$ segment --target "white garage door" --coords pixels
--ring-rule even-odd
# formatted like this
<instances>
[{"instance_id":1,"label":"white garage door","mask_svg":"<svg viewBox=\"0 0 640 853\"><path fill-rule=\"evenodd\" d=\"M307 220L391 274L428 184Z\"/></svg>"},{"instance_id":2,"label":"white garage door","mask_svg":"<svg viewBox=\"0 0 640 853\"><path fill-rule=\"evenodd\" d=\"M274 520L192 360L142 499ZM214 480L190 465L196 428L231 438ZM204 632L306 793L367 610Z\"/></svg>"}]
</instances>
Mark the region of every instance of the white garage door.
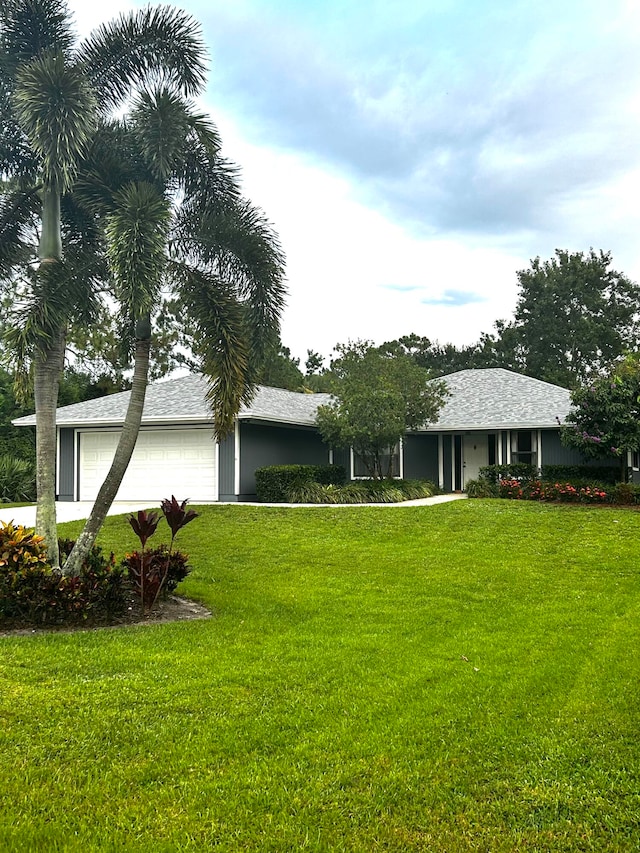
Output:
<instances>
[{"instance_id":1,"label":"white garage door","mask_svg":"<svg viewBox=\"0 0 640 853\"><path fill-rule=\"evenodd\" d=\"M216 501L218 496L216 464L216 445L210 429L167 430L144 430L140 432L129 467L115 500L151 501L156 503L174 494L179 500ZM120 432L80 432L80 453L79 500L94 500L112 462Z\"/></svg>"}]
</instances>

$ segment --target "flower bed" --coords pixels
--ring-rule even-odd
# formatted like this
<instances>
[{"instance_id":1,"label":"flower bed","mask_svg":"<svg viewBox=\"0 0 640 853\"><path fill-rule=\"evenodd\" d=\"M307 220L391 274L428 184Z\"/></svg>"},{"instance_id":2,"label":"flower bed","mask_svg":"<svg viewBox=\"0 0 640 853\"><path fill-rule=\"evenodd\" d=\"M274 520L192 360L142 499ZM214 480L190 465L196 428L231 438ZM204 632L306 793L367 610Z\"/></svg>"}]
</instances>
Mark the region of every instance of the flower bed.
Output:
<instances>
[{"instance_id":1,"label":"flower bed","mask_svg":"<svg viewBox=\"0 0 640 853\"><path fill-rule=\"evenodd\" d=\"M530 500L596 504L640 504L640 485L619 483L615 485L599 484L584 484L565 482L544 481L536 479L530 480L523 480L512 478L498 480L498 497L515 500Z\"/></svg>"}]
</instances>

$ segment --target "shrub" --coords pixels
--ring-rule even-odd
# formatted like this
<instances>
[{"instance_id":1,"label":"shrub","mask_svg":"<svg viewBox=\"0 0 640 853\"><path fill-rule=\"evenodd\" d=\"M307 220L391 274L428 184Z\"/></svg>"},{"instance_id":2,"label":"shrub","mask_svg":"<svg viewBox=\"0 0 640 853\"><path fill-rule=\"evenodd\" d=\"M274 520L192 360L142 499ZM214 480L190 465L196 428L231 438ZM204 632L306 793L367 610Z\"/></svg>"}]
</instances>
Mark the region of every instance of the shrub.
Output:
<instances>
[{"instance_id":1,"label":"shrub","mask_svg":"<svg viewBox=\"0 0 640 853\"><path fill-rule=\"evenodd\" d=\"M541 468L541 479L545 481L551 481L558 482L562 481L576 483L576 481L597 482L611 484L615 484L620 474L620 465L610 466L568 465L543 465Z\"/></svg>"},{"instance_id":2,"label":"shrub","mask_svg":"<svg viewBox=\"0 0 640 853\"><path fill-rule=\"evenodd\" d=\"M432 496L438 491L433 484L427 481L401 480L362 480L347 484L343 486L325 485L313 482L304 484L290 491L288 494L290 503L326 503L331 504L392 503Z\"/></svg>"},{"instance_id":3,"label":"shrub","mask_svg":"<svg viewBox=\"0 0 640 853\"><path fill-rule=\"evenodd\" d=\"M126 555L121 564L122 569L126 574L143 602L144 607L152 607L159 597L166 598L188 574L192 570L188 563L188 556L180 551L171 551L165 543L156 548L142 551L135 551Z\"/></svg>"},{"instance_id":4,"label":"shrub","mask_svg":"<svg viewBox=\"0 0 640 853\"><path fill-rule=\"evenodd\" d=\"M500 498L513 499L521 499L523 496L522 482L517 479L508 479L500 479L498 484L499 496Z\"/></svg>"},{"instance_id":5,"label":"shrub","mask_svg":"<svg viewBox=\"0 0 640 853\"><path fill-rule=\"evenodd\" d=\"M115 567L113 554L106 558L99 547L94 547L78 576L67 577L53 571L48 563L42 538L34 534L33 530L10 524L0 526L0 619L6 622L34 625L50 625L83 622L90 618L97 621L123 612L126 604L126 582L122 571ZM63 553L69 553L74 544L70 539L61 543Z\"/></svg>"},{"instance_id":6,"label":"shrub","mask_svg":"<svg viewBox=\"0 0 640 853\"><path fill-rule=\"evenodd\" d=\"M93 545L89 553L83 563L82 570L86 572L98 572L107 571L109 567L113 568L115 565L115 555L111 551L109 557L105 556L101 547L97 545ZM69 556L75 545L75 540L67 538L58 540L60 556L62 562Z\"/></svg>"},{"instance_id":7,"label":"shrub","mask_svg":"<svg viewBox=\"0 0 640 853\"><path fill-rule=\"evenodd\" d=\"M35 468L31 462L8 455L1 455L0 460L0 502L6 503L35 500Z\"/></svg>"},{"instance_id":8,"label":"shrub","mask_svg":"<svg viewBox=\"0 0 640 853\"><path fill-rule=\"evenodd\" d=\"M173 494L170 499L161 500L161 511L171 531L170 546L163 545L150 551L145 550L146 542L155 534L160 518L155 511L139 510L137 514L130 514L127 519L139 539L143 550L126 555L123 565L138 593L144 614L146 607L153 608L160 595L166 597L188 573L190 569L187 564L188 556L173 550L175 539L179 531L199 516L195 511L186 509L188 498L180 503Z\"/></svg>"},{"instance_id":9,"label":"shrub","mask_svg":"<svg viewBox=\"0 0 640 853\"><path fill-rule=\"evenodd\" d=\"M283 465L279 466L268 466L256 469L255 473L256 485L256 492L259 500L265 502L290 502L290 493L310 483L318 483L324 485L342 485L346 478L346 472L343 466L335 465L320 466L316 465Z\"/></svg>"},{"instance_id":10,"label":"shrub","mask_svg":"<svg viewBox=\"0 0 640 853\"><path fill-rule=\"evenodd\" d=\"M529 463L513 463L509 464L484 466L479 469L479 479L484 480L496 484L501 480L516 480L521 481L534 479L537 475L537 469Z\"/></svg>"},{"instance_id":11,"label":"shrub","mask_svg":"<svg viewBox=\"0 0 640 853\"><path fill-rule=\"evenodd\" d=\"M484 479L470 480L466 485L465 488L466 493L469 498L495 498L499 497L499 489L498 484Z\"/></svg>"},{"instance_id":12,"label":"shrub","mask_svg":"<svg viewBox=\"0 0 640 853\"><path fill-rule=\"evenodd\" d=\"M505 479L500 481L498 486L499 496L504 498L546 501L553 501L577 503L606 503L612 501L612 492L603 485L595 483L579 484L564 482L546 482L539 480L531 480L523 482L512 479Z\"/></svg>"},{"instance_id":13,"label":"shrub","mask_svg":"<svg viewBox=\"0 0 640 853\"><path fill-rule=\"evenodd\" d=\"M615 503L625 505L640 504L640 484L628 483L616 483L613 495L613 499Z\"/></svg>"}]
</instances>

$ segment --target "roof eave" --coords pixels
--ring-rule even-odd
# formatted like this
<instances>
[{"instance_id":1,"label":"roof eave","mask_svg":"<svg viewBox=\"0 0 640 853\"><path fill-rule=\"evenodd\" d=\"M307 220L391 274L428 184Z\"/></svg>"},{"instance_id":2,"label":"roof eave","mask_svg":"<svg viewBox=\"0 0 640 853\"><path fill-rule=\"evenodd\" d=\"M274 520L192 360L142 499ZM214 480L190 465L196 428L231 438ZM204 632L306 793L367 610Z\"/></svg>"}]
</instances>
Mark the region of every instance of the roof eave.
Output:
<instances>
[{"instance_id":1,"label":"roof eave","mask_svg":"<svg viewBox=\"0 0 640 853\"><path fill-rule=\"evenodd\" d=\"M508 423L504 422L500 423L476 424L478 423L446 424L437 423L428 425L420 431L433 432L492 431L498 431L536 429L556 429L563 424L562 418L559 425L557 421L551 422L546 422L533 421Z\"/></svg>"}]
</instances>

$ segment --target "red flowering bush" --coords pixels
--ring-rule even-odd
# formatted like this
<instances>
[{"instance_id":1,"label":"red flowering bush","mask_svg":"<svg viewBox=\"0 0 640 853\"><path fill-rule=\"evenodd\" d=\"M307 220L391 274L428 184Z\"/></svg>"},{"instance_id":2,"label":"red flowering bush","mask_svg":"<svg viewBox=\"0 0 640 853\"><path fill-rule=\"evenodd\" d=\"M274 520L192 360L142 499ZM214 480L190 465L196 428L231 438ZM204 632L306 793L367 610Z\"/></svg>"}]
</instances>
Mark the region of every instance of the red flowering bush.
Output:
<instances>
[{"instance_id":1,"label":"red flowering bush","mask_svg":"<svg viewBox=\"0 0 640 853\"><path fill-rule=\"evenodd\" d=\"M516 479L504 479L499 481L499 496L503 498L578 503L605 503L614 501L614 491L607 491L606 487L597 484L579 485L566 482L546 482L538 480L521 481Z\"/></svg>"},{"instance_id":2,"label":"red flowering bush","mask_svg":"<svg viewBox=\"0 0 640 853\"><path fill-rule=\"evenodd\" d=\"M501 479L499 482L499 495L501 498L516 499L521 499L523 496L523 485L521 481L516 479Z\"/></svg>"}]
</instances>

